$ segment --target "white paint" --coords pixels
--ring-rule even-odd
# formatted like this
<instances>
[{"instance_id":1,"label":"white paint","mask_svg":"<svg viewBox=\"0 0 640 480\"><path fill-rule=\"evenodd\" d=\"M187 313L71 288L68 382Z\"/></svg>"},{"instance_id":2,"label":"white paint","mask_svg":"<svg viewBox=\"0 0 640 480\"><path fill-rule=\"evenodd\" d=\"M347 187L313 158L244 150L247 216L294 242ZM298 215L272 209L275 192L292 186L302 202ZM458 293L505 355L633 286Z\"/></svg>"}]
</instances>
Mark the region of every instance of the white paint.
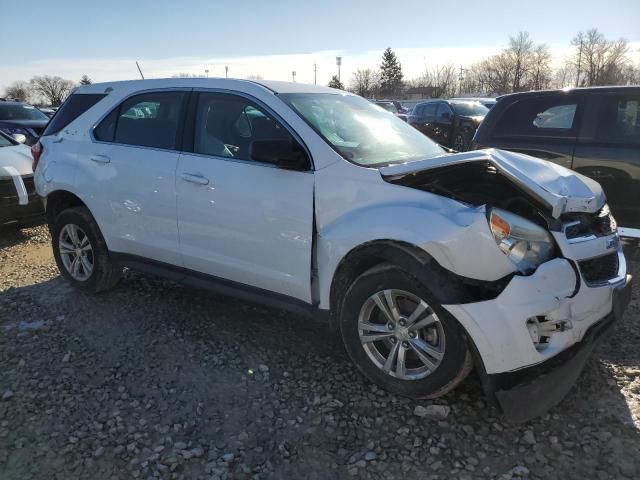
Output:
<instances>
[{"instance_id":1,"label":"white paint","mask_svg":"<svg viewBox=\"0 0 640 480\"><path fill-rule=\"evenodd\" d=\"M426 251L446 269L469 278L492 281L514 272L514 264L499 250L488 227L484 207L474 207L434 194L389 183L380 174L395 176L446 164L488 160L514 181L549 203L557 216L566 211L596 211L605 201L598 184L559 166L522 155L492 150L451 155L376 170L349 163L330 147L273 92L314 91L313 87L284 83L269 83L267 88L254 82L218 79L173 79L113 83L83 87L80 92L102 92L111 88L108 97L84 113L56 137L43 137L44 151L36 175L37 192L44 197L59 188L77 194L92 211L111 251L136 254L297 298L306 302L318 301L320 308L328 309L331 284L338 263L353 249L372 240L393 240L410 244ZM315 172L295 172L232 159L94 142L89 132L99 119L125 97L138 91L169 87L187 89L224 89L252 96L272 109L304 141L315 163ZM575 296L568 298L575 290L576 277L568 261L594 257L610 252L611 236L571 244L561 234L553 233L562 255L540 266L532 276L516 276L495 300L470 304L445 306L463 325L478 348L489 373L505 372L543 361L580 340L588 327L611 311L611 293L615 283L623 281L627 269L621 252L619 277L604 287L588 288L583 283ZM525 321L536 314L571 322L573 329L554 334L550 347L540 353L534 348ZM314 214L315 213L318 279L315 300L311 291L311 264ZM185 181L194 175L207 180L197 183ZM90 160L97 155L109 162Z\"/></svg>"}]
</instances>

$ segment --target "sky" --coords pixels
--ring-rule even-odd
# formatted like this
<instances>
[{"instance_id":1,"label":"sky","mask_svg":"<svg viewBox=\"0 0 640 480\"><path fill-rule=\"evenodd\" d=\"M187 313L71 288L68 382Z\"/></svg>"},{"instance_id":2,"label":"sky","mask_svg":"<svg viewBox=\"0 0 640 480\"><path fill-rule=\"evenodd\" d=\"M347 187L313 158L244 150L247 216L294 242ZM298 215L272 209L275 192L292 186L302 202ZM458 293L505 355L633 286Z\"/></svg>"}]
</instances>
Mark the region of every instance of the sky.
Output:
<instances>
[{"instance_id":1,"label":"sky","mask_svg":"<svg viewBox=\"0 0 640 480\"><path fill-rule=\"evenodd\" d=\"M527 3L516 0L464 0L446 1L408 0L323 0L318 2L283 0L101 0L30 0L27 4L13 0L0 0L0 92L12 82L44 74L57 75L76 81L85 73L95 82L138 78L135 60L139 62L146 77L166 77L183 73L224 77L227 65L230 77L244 78L250 75L259 75L266 79L291 80L295 70L297 82L314 83L314 63L318 82L325 85L337 71L335 56L342 56L341 79L347 83L356 69L378 67L383 49L390 47L398 54L406 78L418 77L426 68L448 63L467 65L497 52L507 45L509 37L522 30L529 32L535 42L547 44L558 63L570 52L570 41L577 32L596 27L610 39L623 37L632 42L633 58L640 63L640 0L539 0Z\"/></svg>"}]
</instances>

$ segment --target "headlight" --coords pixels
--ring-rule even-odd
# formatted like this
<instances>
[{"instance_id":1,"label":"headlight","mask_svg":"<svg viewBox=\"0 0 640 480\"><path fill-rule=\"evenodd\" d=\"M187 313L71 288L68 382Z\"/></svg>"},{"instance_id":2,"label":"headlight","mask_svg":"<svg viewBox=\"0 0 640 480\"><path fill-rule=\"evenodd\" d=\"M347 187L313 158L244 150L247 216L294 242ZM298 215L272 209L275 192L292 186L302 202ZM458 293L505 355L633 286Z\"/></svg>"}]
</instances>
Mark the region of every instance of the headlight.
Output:
<instances>
[{"instance_id":1,"label":"headlight","mask_svg":"<svg viewBox=\"0 0 640 480\"><path fill-rule=\"evenodd\" d=\"M521 273L529 272L552 257L554 252L554 242L550 232L530 221L512 213L493 207L489 212L489 226L496 242L501 251L507 255Z\"/></svg>"}]
</instances>

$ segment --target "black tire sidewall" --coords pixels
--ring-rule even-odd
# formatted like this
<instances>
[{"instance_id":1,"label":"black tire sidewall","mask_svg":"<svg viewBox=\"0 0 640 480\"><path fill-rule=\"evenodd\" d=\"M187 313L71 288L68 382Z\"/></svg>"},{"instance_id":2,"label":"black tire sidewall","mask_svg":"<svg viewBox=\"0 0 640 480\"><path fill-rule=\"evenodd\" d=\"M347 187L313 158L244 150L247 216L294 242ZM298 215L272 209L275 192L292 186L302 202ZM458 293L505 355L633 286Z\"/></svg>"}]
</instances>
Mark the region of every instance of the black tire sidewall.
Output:
<instances>
[{"instance_id":1,"label":"black tire sidewall","mask_svg":"<svg viewBox=\"0 0 640 480\"><path fill-rule=\"evenodd\" d=\"M415 278L398 267L392 265L381 268L375 268L359 276L348 290L343 301L340 316L340 331L346 349L351 359L368 379L389 391L405 396L416 398L435 396L457 378L463 369L468 351L466 340L461 326L441 305L428 289ZM399 289L412 293L427 302L437 315L442 325L445 336L445 354L440 365L432 374L420 380L399 380L385 373L371 361L361 344L358 331L358 318L362 305L371 295L385 289Z\"/></svg>"},{"instance_id":2,"label":"black tire sidewall","mask_svg":"<svg viewBox=\"0 0 640 480\"><path fill-rule=\"evenodd\" d=\"M102 273L100 270L108 259L108 253L104 247L104 243L100 234L94 227L95 223L87 209L80 207L63 210L56 218L51 226L52 245L54 257L59 270L64 277L77 288L91 291L95 291L98 279ZM81 281L74 278L67 270L62 261L59 249L59 239L60 233L64 226L69 224L75 224L88 236L92 247L93 257L93 270L91 275L87 280Z\"/></svg>"}]
</instances>

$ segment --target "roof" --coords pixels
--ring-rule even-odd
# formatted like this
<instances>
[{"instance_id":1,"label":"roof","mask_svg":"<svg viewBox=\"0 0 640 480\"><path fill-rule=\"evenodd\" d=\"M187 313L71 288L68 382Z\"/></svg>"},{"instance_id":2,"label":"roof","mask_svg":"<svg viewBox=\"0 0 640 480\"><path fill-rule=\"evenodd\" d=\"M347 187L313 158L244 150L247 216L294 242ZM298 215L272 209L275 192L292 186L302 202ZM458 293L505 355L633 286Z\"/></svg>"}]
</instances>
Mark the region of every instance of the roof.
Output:
<instances>
[{"instance_id":1,"label":"roof","mask_svg":"<svg viewBox=\"0 0 640 480\"><path fill-rule=\"evenodd\" d=\"M561 94L567 95L592 92L607 93L613 93L628 90L636 90L640 89L640 85L632 85L628 86L608 86L586 87L542 90L535 90L523 92L519 92L507 94L497 97L497 99L507 98L507 97L511 98L523 96L548 95Z\"/></svg>"},{"instance_id":2,"label":"roof","mask_svg":"<svg viewBox=\"0 0 640 480\"><path fill-rule=\"evenodd\" d=\"M160 88L219 88L233 90L251 90L251 88L261 87L277 94L284 93L324 93L352 95L347 92L327 87L301 83L278 81L253 80L217 78L166 78L162 79L134 80L112 82L96 83L78 87L74 93L103 93L108 89L120 91L131 91Z\"/></svg>"}]
</instances>

